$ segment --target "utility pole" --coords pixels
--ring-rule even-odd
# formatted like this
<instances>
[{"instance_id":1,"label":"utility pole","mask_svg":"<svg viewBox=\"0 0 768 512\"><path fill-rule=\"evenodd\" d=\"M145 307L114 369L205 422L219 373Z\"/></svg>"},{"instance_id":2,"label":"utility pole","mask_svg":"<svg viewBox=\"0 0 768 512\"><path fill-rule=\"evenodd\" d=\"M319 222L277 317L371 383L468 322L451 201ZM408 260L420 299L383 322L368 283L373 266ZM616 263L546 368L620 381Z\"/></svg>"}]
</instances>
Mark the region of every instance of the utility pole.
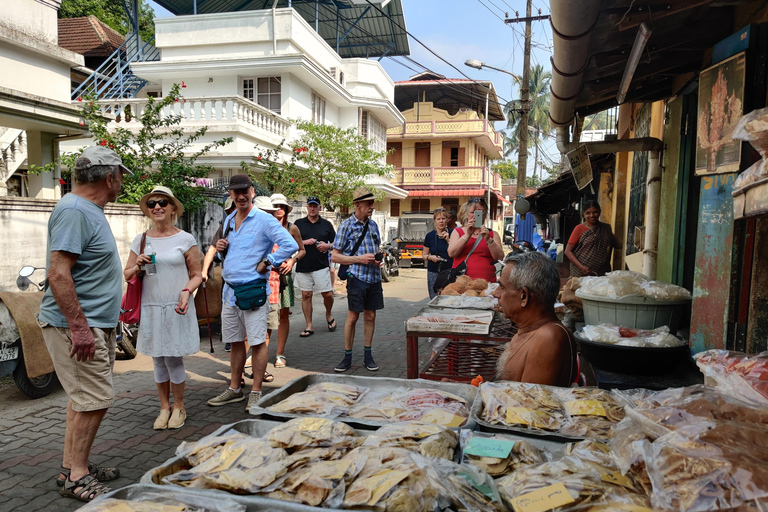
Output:
<instances>
[{"instance_id":1,"label":"utility pole","mask_svg":"<svg viewBox=\"0 0 768 512\"><path fill-rule=\"evenodd\" d=\"M526 17L522 19L506 19L504 23L513 23L525 20L525 33L524 52L523 73L521 86L520 113L520 122L518 156L517 183L517 197L525 197L526 182L528 135L529 114L530 106L529 96L530 78L531 31L532 13L532 0L527 0L526 11Z\"/></svg>"}]
</instances>

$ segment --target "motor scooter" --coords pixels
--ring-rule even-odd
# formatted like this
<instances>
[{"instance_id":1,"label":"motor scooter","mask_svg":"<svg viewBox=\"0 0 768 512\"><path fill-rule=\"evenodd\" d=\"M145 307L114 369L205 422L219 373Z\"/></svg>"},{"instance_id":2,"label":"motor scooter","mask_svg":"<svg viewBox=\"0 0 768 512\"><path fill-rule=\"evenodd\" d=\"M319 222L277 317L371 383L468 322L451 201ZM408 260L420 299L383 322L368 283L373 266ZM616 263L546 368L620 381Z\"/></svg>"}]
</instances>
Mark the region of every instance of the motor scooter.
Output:
<instances>
[{"instance_id":1,"label":"motor scooter","mask_svg":"<svg viewBox=\"0 0 768 512\"><path fill-rule=\"evenodd\" d=\"M400 250L397 247L396 243L389 242L381 246L382 252L382 263L381 267L382 281L389 282L395 277L399 276L399 262L398 264Z\"/></svg>"}]
</instances>

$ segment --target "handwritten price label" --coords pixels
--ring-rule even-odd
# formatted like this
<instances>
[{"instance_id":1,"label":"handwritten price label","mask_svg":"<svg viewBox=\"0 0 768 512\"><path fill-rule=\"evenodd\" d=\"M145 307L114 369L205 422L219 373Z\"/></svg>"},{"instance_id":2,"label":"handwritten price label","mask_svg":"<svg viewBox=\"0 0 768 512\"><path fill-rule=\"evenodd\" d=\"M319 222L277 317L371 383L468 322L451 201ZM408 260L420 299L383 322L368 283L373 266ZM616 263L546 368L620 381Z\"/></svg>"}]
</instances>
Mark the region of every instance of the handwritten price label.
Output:
<instances>
[{"instance_id":1,"label":"handwritten price label","mask_svg":"<svg viewBox=\"0 0 768 512\"><path fill-rule=\"evenodd\" d=\"M422 417L421 421L429 423L433 423L449 427L458 427L462 425L466 422L466 418L451 413L441 409L432 409Z\"/></svg>"},{"instance_id":2,"label":"handwritten price label","mask_svg":"<svg viewBox=\"0 0 768 512\"><path fill-rule=\"evenodd\" d=\"M506 423L512 425L519 424L528 425L534 428L544 429L548 429L552 422L552 418L546 414L541 412L523 407L508 407L506 414Z\"/></svg>"},{"instance_id":3,"label":"handwritten price label","mask_svg":"<svg viewBox=\"0 0 768 512\"><path fill-rule=\"evenodd\" d=\"M578 400L574 401L570 401L563 404L570 415L574 416L585 415L607 417L605 409L602 403L596 400Z\"/></svg>"},{"instance_id":4,"label":"handwritten price label","mask_svg":"<svg viewBox=\"0 0 768 512\"><path fill-rule=\"evenodd\" d=\"M480 457L489 457L503 459L507 458L514 446L515 442L510 440L505 440L473 436L464 449L464 453Z\"/></svg>"},{"instance_id":5,"label":"handwritten price label","mask_svg":"<svg viewBox=\"0 0 768 512\"><path fill-rule=\"evenodd\" d=\"M511 502L515 512L545 512L561 506L566 505L575 501L562 482L558 483L540 489L514 498Z\"/></svg>"}]
</instances>

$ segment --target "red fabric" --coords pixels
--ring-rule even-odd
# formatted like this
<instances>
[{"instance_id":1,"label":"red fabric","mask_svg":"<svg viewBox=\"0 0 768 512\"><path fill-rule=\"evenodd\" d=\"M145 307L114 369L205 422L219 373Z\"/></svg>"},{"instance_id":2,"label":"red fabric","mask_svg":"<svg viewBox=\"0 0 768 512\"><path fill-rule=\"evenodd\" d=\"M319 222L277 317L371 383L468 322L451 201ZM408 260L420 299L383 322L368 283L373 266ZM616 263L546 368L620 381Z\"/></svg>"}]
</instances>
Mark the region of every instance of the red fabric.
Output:
<instances>
[{"instance_id":1,"label":"red fabric","mask_svg":"<svg viewBox=\"0 0 768 512\"><path fill-rule=\"evenodd\" d=\"M121 303L121 308L126 311L120 315L120 320L128 324L132 324L139 323L141 312L141 303L142 281L139 277L135 277L128 281L126 292L123 297Z\"/></svg>"},{"instance_id":2,"label":"red fabric","mask_svg":"<svg viewBox=\"0 0 768 512\"><path fill-rule=\"evenodd\" d=\"M583 224L578 224L574 229L567 243L575 246L577 245L582 235L588 228Z\"/></svg>"},{"instance_id":3,"label":"red fabric","mask_svg":"<svg viewBox=\"0 0 768 512\"><path fill-rule=\"evenodd\" d=\"M467 263L467 270L466 275L474 279L482 278L486 280L490 283L496 283L496 275L495 260L492 256L485 240L481 239L479 243L470 257ZM476 241L476 238L470 238L461 254L457 257L453 259L453 267L455 268L466 259L466 255L470 252ZM457 228L459 236L463 236L464 232L463 228ZM493 243L499 243L495 239Z\"/></svg>"},{"instance_id":4,"label":"red fabric","mask_svg":"<svg viewBox=\"0 0 768 512\"><path fill-rule=\"evenodd\" d=\"M270 290L269 303L272 304L280 304L280 274L274 270L270 272L269 283ZM275 244L272 251L274 253L277 249L279 245Z\"/></svg>"}]
</instances>

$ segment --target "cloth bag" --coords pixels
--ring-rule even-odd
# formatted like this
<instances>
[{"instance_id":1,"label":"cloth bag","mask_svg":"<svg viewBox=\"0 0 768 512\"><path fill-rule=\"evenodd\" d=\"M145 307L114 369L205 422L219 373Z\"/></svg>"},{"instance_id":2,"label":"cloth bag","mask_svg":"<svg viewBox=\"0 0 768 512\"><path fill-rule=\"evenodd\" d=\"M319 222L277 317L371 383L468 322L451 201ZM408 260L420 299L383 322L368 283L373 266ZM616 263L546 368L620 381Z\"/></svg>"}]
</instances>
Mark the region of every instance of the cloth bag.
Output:
<instances>
[{"instance_id":1,"label":"cloth bag","mask_svg":"<svg viewBox=\"0 0 768 512\"><path fill-rule=\"evenodd\" d=\"M479 244L481 237L478 236L476 241L466 258L456 267L449 269L442 270L438 273L432 290L439 295L443 288L456 281L457 278L465 274L467 270L467 261Z\"/></svg>"},{"instance_id":2,"label":"cloth bag","mask_svg":"<svg viewBox=\"0 0 768 512\"><path fill-rule=\"evenodd\" d=\"M126 291L121 300L121 308L122 312L119 317L120 321L127 324L136 324L140 322L141 310L141 305L142 283L143 276L136 275L128 281ZM144 232L141 239L140 248L140 255L144 252L146 240L147 232Z\"/></svg>"}]
</instances>

